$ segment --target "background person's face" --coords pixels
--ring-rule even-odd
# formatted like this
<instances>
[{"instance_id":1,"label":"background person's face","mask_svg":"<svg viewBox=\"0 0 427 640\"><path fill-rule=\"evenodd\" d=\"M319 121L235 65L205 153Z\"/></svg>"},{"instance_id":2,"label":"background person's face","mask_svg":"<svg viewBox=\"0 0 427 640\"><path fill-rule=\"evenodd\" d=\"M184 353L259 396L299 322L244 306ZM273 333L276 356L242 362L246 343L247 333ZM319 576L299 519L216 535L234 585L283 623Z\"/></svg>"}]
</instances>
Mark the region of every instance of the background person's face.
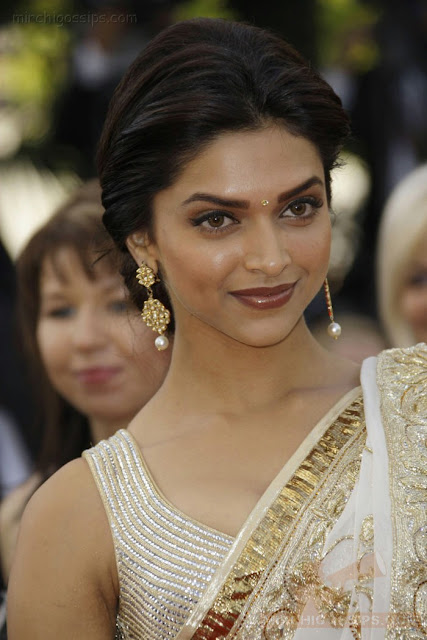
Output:
<instances>
[{"instance_id":1,"label":"background person's face","mask_svg":"<svg viewBox=\"0 0 427 640\"><path fill-rule=\"evenodd\" d=\"M401 294L400 307L403 317L410 327L415 337L415 342L427 342L427 232L421 239L415 250Z\"/></svg>"},{"instance_id":2,"label":"background person's face","mask_svg":"<svg viewBox=\"0 0 427 640\"><path fill-rule=\"evenodd\" d=\"M145 326L137 310L128 301L121 277L102 265L102 261L95 266L96 279L88 279L76 252L69 248L59 248L55 256L55 266L51 259L45 258L42 267L40 285L40 313L37 328L37 338L41 356L51 383L60 394L90 419L104 419L123 427L152 396L162 383L168 367L170 352L159 353L154 346L155 334Z\"/></svg>"}]
</instances>

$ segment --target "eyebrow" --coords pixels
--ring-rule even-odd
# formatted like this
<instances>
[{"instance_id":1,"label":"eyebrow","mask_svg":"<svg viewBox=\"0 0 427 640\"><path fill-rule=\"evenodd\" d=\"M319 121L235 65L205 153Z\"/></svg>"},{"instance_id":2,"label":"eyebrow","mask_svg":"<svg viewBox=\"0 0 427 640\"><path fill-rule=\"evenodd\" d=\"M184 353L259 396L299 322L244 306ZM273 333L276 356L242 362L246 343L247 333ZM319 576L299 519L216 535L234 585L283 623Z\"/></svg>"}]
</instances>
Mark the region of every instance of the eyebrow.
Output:
<instances>
[{"instance_id":1,"label":"eyebrow","mask_svg":"<svg viewBox=\"0 0 427 640\"><path fill-rule=\"evenodd\" d=\"M123 293L121 292L126 293L126 289L124 285L124 284L119 281L115 283L101 284L100 289L104 292L108 294L109 293L116 293L118 292Z\"/></svg>"},{"instance_id":2,"label":"eyebrow","mask_svg":"<svg viewBox=\"0 0 427 640\"><path fill-rule=\"evenodd\" d=\"M201 201L211 203L220 206L233 208L248 209L250 208L250 202L246 200L232 199L225 199L215 195L200 192L196 192L180 204L183 206L196 201ZM280 203L301 193L315 185L325 186L323 182L318 176L313 176L303 183L290 190L280 193L276 201Z\"/></svg>"},{"instance_id":3,"label":"eyebrow","mask_svg":"<svg viewBox=\"0 0 427 640\"><path fill-rule=\"evenodd\" d=\"M41 290L40 295L50 299L58 298L57 299L67 299L68 290L71 286L66 280L61 286L54 285ZM100 284L99 288L101 292L106 294L120 292L126 293L126 289L124 283L114 277L114 280L105 282L95 279L94 282L98 282Z\"/></svg>"},{"instance_id":4,"label":"eyebrow","mask_svg":"<svg viewBox=\"0 0 427 640\"><path fill-rule=\"evenodd\" d=\"M46 290L40 292L40 298L42 299L57 300L65 300L67 296L63 293L55 290L50 290L46 291Z\"/></svg>"}]
</instances>

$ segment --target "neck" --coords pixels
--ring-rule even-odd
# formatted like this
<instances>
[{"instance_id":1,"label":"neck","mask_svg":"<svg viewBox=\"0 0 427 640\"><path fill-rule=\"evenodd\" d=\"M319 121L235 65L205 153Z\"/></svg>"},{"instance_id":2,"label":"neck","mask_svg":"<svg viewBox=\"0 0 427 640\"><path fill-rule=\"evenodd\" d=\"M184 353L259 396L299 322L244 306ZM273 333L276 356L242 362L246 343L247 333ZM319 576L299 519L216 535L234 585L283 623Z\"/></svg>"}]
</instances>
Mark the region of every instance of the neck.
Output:
<instances>
[{"instance_id":1,"label":"neck","mask_svg":"<svg viewBox=\"0 0 427 640\"><path fill-rule=\"evenodd\" d=\"M208 411L215 411L215 407L220 406L222 411L234 412L244 408L257 408L276 402L292 391L312 388L320 385L324 379L325 363L330 355L314 340L302 317L293 330L283 342L273 346L258 348L245 345L234 340L205 325L200 330L191 334L177 332L174 340L173 355L170 370L162 389L162 396L172 398L181 406L187 397L193 408L196 403Z\"/></svg>"},{"instance_id":2,"label":"neck","mask_svg":"<svg viewBox=\"0 0 427 640\"><path fill-rule=\"evenodd\" d=\"M104 439L107 439L116 433L119 429L124 428L128 425L133 416L130 416L129 419L117 420L118 419L109 421L105 419L94 417L89 417L89 421L91 442L94 445Z\"/></svg>"}]
</instances>

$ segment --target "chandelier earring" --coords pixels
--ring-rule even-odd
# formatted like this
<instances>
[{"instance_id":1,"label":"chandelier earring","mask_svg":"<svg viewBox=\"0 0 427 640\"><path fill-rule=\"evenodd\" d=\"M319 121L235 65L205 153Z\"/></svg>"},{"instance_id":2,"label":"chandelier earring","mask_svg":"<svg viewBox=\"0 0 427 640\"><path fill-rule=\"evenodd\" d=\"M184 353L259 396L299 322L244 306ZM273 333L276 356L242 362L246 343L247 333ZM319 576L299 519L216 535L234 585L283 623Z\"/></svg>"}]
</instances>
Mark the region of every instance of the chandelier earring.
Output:
<instances>
[{"instance_id":1,"label":"chandelier earring","mask_svg":"<svg viewBox=\"0 0 427 640\"><path fill-rule=\"evenodd\" d=\"M327 330L329 335L333 338L337 340L340 335L342 330L340 324L334 321L334 316L331 297L328 280L327 277L324 282L324 289L326 302L330 323Z\"/></svg>"},{"instance_id":2,"label":"chandelier earring","mask_svg":"<svg viewBox=\"0 0 427 640\"><path fill-rule=\"evenodd\" d=\"M159 351L167 349L169 342L168 338L164 334L170 321L170 312L159 300L153 297L152 285L159 280L153 270L143 262L140 267L136 270L136 277L139 283L147 289L148 293L148 298L144 303L143 309L141 314L142 318L146 325L159 334L155 341L155 346Z\"/></svg>"}]
</instances>

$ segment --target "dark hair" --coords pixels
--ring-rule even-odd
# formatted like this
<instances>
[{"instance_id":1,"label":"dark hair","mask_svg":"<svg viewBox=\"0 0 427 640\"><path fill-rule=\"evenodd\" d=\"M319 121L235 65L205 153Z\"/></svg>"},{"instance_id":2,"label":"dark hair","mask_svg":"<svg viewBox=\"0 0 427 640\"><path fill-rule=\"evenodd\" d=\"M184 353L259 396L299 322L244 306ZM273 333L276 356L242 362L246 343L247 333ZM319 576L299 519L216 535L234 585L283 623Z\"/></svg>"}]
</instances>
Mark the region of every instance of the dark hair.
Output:
<instances>
[{"instance_id":1,"label":"dark hair","mask_svg":"<svg viewBox=\"0 0 427 640\"><path fill-rule=\"evenodd\" d=\"M125 241L130 234L141 229L152 231L152 199L155 194L171 185L185 165L222 132L255 130L278 122L292 134L304 137L315 145L323 162L328 200L331 194L330 173L337 161L338 154L349 133L349 123L340 100L330 87L296 50L273 34L256 27L220 19L201 18L177 23L159 34L134 61L118 86L111 101L98 150L98 165L105 211L104 224L123 255L122 274L137 306L143 305L144 291L135 281L135 263L127 251ZM170 307L165 290L161 284L156 284L154 294Z\"/></svg>"},{"instance_id":2,"label":"dark hair","mask_svg":"<svg viewBox=\"0 0 427 640\"><path fill-rule=\"evenodd\" d=\"M19 330L30 377L35 409L35 428L39 448L36 460L36 470L46 477L69 461L81 455L82 450L90 446L89 424L87 418L71 405L54 389L49 380L42 361L37 340L37 327L40 310L40 285L41 271L45 257L51 259L59 277L63 277L57 255L58 249L69 247L76 252L89 279L94 279L98 276L92 266L99 256L106 254L103 260L106 268L117 271L114 251L108 252L112 243L102 224L101 190L98 181L92 181L77 190L53 216L31 238L17 259L17 309Z\"/></svg>"}]
</instances>

